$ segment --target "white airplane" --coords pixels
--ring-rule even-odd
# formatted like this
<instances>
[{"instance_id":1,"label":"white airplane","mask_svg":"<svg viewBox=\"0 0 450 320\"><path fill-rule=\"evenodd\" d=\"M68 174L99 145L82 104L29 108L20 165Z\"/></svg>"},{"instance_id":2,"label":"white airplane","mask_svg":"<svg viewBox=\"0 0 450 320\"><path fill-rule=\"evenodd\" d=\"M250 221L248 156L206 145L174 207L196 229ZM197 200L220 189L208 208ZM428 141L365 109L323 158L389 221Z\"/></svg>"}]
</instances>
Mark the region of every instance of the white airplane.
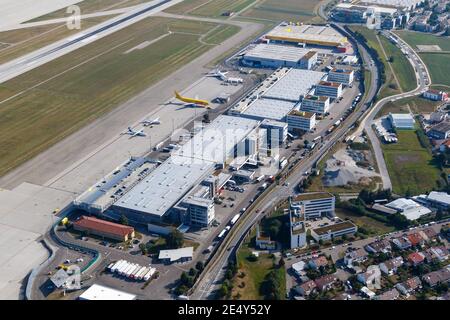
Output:
<instances>
[{"instance_id":1,"label":"white airplane","mask_svg":"<svg viewBox=\"0 0 450 320\"><path fill-rule=\"evenodd\" d=\"M130 135L130 138L137 137L135 136L140 136L145 137L146 135L142 129L138 131L134 130L130 127L128 127L126 131L121 134L126 134Z\"/></svg>"},{"instance_id":2,"label":"white airplane","mask_svg":"<svg viewBox=\"0 0 450 320\"><path fill-rule=\"evenodd\" d=\"M154 125L161 124L160 118L158 116L158 118L151 120L147 120L141 121L141 125L142 124L145 126L149 126Z\"/></svg>"},{"instance_id":3,"label":"white airplane","mask_svg":"<svg viewBox=\"0 0 450 320\"><path fill-rule=\"evenodd\" d=\"M208 75L211 76L216 77L223 81L227 83L236 84L243 83L243 79L242 78L232 77L228 77L225 75L229 72L222 72L218 69L217 69L212 72Z\"/></svg>"}]
</instances>

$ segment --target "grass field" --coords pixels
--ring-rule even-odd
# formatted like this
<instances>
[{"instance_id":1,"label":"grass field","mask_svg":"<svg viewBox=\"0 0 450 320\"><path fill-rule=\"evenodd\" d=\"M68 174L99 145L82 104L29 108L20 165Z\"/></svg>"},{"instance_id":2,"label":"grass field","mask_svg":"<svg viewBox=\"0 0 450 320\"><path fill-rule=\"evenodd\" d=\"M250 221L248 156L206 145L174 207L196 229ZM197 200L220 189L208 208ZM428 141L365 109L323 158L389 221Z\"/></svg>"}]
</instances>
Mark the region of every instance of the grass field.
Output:
<instances>
[{"instance_id":1,"label":"grass field","mask_svg":"<svg viewBox=\"0 0 450 320\"><path fill-rule=\"evenodd\" d=\"M427 66L431 75L431 79L433 84L450 86L450 79L448 75L450 71L450 37L442 37L429 34L415 32L401 31L396 33L409 44L413 49L417 50L417 45L437 45L445 52L427 53L419 53L424 62Z\"/></svg>"},{"instance_id":2,"label":"grass field","mask_svg":"<svg viewBox=\"0 0 450 320\"><path fill-rule=\"evenodd\" d=\"M436 182L439 178L440 170L434 165L432 157L429 151L421 146L414 130L401 130L397 132L399 141L394 144L382 144L383 153L392 183L393 187L393 192L403 196L408 190L413 194L417 194L426 193L436 186Z\"/></svg>"},{"instance_id":3,"label":"grass field","mask_svg":"<svg viewBox=\"0 0 450 320\"><path fill-rule=\"evenodd\" d=\"M69 36L73 35L113 17L114 16L107 16L103 17L96 17L82 20L81 26L81 30L71 30L67 28L65 24L55 24L21 29L2 32L0 32L0 43L7 43L8 45L4 47L0 47L0 63L4 63L18 57L26 54Z\"/></svg>"},{"instance_id":4,"label":"grass field","mask_svg":"<svg viewBox=\"0 0 450 320\"><path fill-rule=\"evenodd\" d=\"M203 38L203 42L214 45L216 45L221 43L225 40L239 31L241 29L237 26L231 25L219 25L215 30Z\"/></svg>"},{"instance_id":5,"label":"grass field","mask_svg":"<svg viewBox=\"0 0 450 320\"><path fill-rule=\"evenodd\" d=\"M259 19L266 19L274 21L280 21L305 22L317 17L314 11L319 2L320 1L314 0L265 0L249 9L244 12L241 16Z\"/></svg>"},{"instance_id":6,"label":"grass field","mask_svg":"<svg viewBox=\"0 0 450 320\"><path fill-rule=\"evenodd\" d=\"M450 51L450 37L443 37L437 36L427 33L416 32L408 31L396 31L395 33L408 43L413 49L417 50L417 45L437 45L444 51Z\"/></svg>"},{"instance_id":7,"label":"grass field","mask_svg":"<svg viewBox=\"0 0 450 320\"><path fill-rule=\"evenodd\" d=\"M0 85L0 176L20 164L119 105L208 50L212 46L199 43L199 38L214 28L217 24L203 22L169 19L156 17L146 19L33 70ZM130 49L167 33L168 27L173 32L150 46L124 54ZM178 34L182 31L194 34ZM214 36L215 31L209 35Z\"/></svg>"},{"instance_id":8,"label":"grass field","mask_svg":"<svg viewBox=\"0 0 450 320\"><path fill-rule=\"evenodd\" d=\"M150 0L83 0L83 1L75 4L80 7L82 15L96 12L117 9L136 5L144 3ZM42 21L52 19L63 18L71 15L67 13L67 8L64 8L39 17L38 17L27 22L31 22Z\"/></svg>"},{"instance_id":9,"label":"grass field","mask_svg":"<svg viewBox=\"0 0 450 320\"><path fill-rule=\"evenodd\" d=\"M166 12L178 14L188 14L206 17L225 17L221 15L226 11L238 12L255 2L257 0L186 0L165 10Z\"/></svg>"},{"instance_id":10,"label":"grass field","mask_svg":"<svg viewBox=\"0 0 450 320\"><path fill-rule=\"evenodd\" d=\"M239 300L261 300L265 298L260 291L261 284L263 283L268 273L273 269L280 273L283 280L286 276L284 267L278 269L273 267L274 262L269 254L260 254L257 262L250 262L247 258L251 253L252 250L248 247L248 242L241 247L238 253L238 263L239 269L238 274L244 273L245 277L236 276L232 295L234 297L239 294ZM286 292L286 288L285 286L286 280L282 281L283 285L282 292ZM246 284L242 287L239 287L242 283Z\"/></svg>"},{"instance_id":11,"label":"grass field","mask_svg":"<svg viewBox=\"0 0 450 320\"><path fill-rule=\"evenodd\" d=\"M450 86L450 76L449 78L450 70L450 53L428 53L424 54L420 54L422 59L427 66L431 76L432 83L435 84Z\"/></svg>"},{"instance_id":12,"label":"grass field","mask_svg":"<svg viewBox=\"0 0 450 320\"><path fill-rule=\"evenodd\" d=\"M361 216L357 215L352 212L340 208L336 208L336 215L341 218L344 219L348 218L359 227L362 227L367 230L372 234L385 234L394 231L394 228L370 217L366 216Z\"/></svg>"},{"instance_id":13,"label":"grass field","mask_svg":"<svg viewBox=\"0 0 450 320\"><path fill-rule=\"evenodd\" d=\"M378 113L376 117L380 117L389 114L390 112L395 113L405 113L409 112L408 106L414 114L423 113L430 113L435 111L440 102L436 102L425 99L419 96L412 97L406 98L392 102L388 102L383 107Z\"/></svg>"}]
</instances>

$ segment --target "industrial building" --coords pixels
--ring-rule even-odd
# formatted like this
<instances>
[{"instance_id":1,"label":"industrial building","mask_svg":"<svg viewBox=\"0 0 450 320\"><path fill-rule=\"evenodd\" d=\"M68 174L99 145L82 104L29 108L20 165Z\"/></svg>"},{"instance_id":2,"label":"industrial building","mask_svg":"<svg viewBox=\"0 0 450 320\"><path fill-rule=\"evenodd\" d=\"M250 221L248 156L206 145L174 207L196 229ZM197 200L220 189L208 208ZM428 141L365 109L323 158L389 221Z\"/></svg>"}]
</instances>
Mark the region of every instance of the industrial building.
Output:
<instances>
[{"instance_id":1,"label":"industrial building","mask_svg":"<svg viewBox=\"0 0 450 320\"><path fill-rule=\"evenodd\" d=\"M333 68L329 73L327 79L328 81L341 83L348 86L352 84L354 79L354 70L352 69Z\"/></svg>"},{"instance_id":2,"label":"industrial building","mask_svg":"<svg viewBox=\"0 0 450 320\"><path fill-rule=\"evenodd\" d=\"M320 81L317 85L315 91L315 95L320 96L327 96L334 99L340 98L342 96L343 88L341 83L336 82L324 81Z\"/></svg>"},{"instance_id":3,"label":"industrial building","mask_svg":"<svg viewBox=\"0 0 450 320\"><path fill-rule=\"evenodd\" d=\"M167 250L160 250L158 258L160 260L167 264L176 263L181 263L186 262L192 260L193 256L194 248L192 247L185 247L183 248Z\"/></svg>"},{"instance_id":4,"label":"industrial building","mask_svg":"<svg viewBox=\"0 0 450 320\"><path fill-rule=\"evenodd\" d=\"M422 216L426 215L431 213L431 210L421 205L413 200L404 198L400 198L384 205L395 210L404 216L410 221L416 220Z\"/></svg>"},{"instance_id":5,"label":"industrial building","mask_svg":"<svg viewBox=\"0 0 450 320\"><path fill-rule=\"evenodd\" d=\"M298 210L304 214L305 219L309 219L318 218L324 215L332 217L335 215L335 198L332 194L325 192L314 192L312 193L304 193L297 196L292 200L291 204L291 208Z\"/></svg>"},{"instance_id":6,"label":"industrial building","mask_svg":"<svg viewBox=\"0 0 450 320\"><path fill-rule=\"evenodd\" d=\"M133 239L135 235L134 228L116 223L95 218L96 217L81 216L80 218L73 222L73 228L78 231L87 233L105 238L112 239L118 241L124 242Z\"/></svg>"},{"instance_id":7,"label":"industrial building","mask_svg":"<svg viewBox=\"0 0 450 320\"><path fill-rule=\"evenodd\" d=\"M286 141L288 134L288 124L285 122L272 120L270 119L266 119L261 122L260 128L266 129L267 144L266 145L267 148L271 149L273 145L279 146Z\"/></svg>"},{"instance_id":8,"label":"industrial building","mask_svg":"<svg viewBox=\"0 0 450 320\"><path fill-rule=\"evenodd\" d=\"M316 125L316 114L311 112L295 110L292 110L287 116L287 118L288 130L293 131L299 130L302 131L309 131L313 129Z\"/></svg>"},{"instance_id":9,"label":"industrial building","mask_svg":"<svg viewBox=\"0 0 450 320\"><path fill-rule=\"evenodd\" d=\"M298 47L269 44L258 44L247 51L243 57L242 62L245 66L271 68L277 68L284 67L304 69L311 69L317 62L318 52Z\"/></svg>"},{"instance_id":10,"label":"industrial building","mask_svg":"<svg viewBox=\"0 0 450 320\"><path fill-rule=\"evenodd\" d=\"M303 111L310 112L318 114L323 114L327 113L330 107L330 98L326 96L325 96L306 95L303 99L301 103L300 110Z\"/></svg>"},{"instance_id":11,"label":"industrial building","mask_svg":"<svg viewBox=\"0 0 450 320\"><path fill-rule=\"evenodd\" d=\"M79 300L136 300L136 295L131 294L121 291L100 285L94 284L86 290L83 294L79 296Z\"/></svg>"},{"instance_id":12,"label":"industrial building","mask_svg":"<svg viewBox=\"0 0 450 320\"><path fill-rule=\"evenodd\" d=\"M324 241L331 240L337 237L345 235L353 234L357 232L357 226L349 221L344 221L346 222L342 222L327 226L314 229L311 229L311 235L316 241L320 241L320 240Z\"/></svg>"},{"instance_id":13,"label":"industrial building","mask_svg":"<svg viewBox=\"0 0 450 320\"><path fill-rule=\"evenodd\" d=\"M281 43L303 44L312 45L334 47L345 48L348 44L348 40L333 28L328 26L298 25L291 25L281 24L270 31L263 37L270 42Z\"/></svg>"},{"instance_id":14,"label":"industrial building","mask_svg":"<svg viewBox=\"0 0 450 320\"><path fill-rule=\"evenodd\" d=\"M408 114L389 113L388 118L390 121L393 127L397 129L414 129L415 125L415 121L412 115L408 113Z\"/></svg>"},{"instance_id":15,"label":"industrial building","mask_svg":"<svg viewBox=\"0 0 450 320\"><path fill-rule=\"evenodd\" d=\"M261 98L263 99L258 99L249 105L245 111L241 113L241 117L243 117L258 120L269 119L279 121L283 121L286 119L286 115L298 104L293 102L289 101L275 99L271 99Z\"/></svg>"},{"instance_id":16,"label":"industrial building","mask_svg":"<svg viewBox=\"0 0 450 320\"><path fill-rule=\"evenodd\" d=\"M446 92L433 89L429 89L423 93L423 97L434 101L447 101L448 99L448 93Z\"/></svg>"},{"instance_id":17,"label":"industrial building","mask_svg":"<svg viewBox=\"0 0 450 320\"><path fill-rule=\"evenodd\" d=\"M432 191L427 195L421 195L413 197L413 199L417 202L426 206L438 209L446 210L450 210L450 195L445 192L442 192Z\"/></svg>"}]
</instances>

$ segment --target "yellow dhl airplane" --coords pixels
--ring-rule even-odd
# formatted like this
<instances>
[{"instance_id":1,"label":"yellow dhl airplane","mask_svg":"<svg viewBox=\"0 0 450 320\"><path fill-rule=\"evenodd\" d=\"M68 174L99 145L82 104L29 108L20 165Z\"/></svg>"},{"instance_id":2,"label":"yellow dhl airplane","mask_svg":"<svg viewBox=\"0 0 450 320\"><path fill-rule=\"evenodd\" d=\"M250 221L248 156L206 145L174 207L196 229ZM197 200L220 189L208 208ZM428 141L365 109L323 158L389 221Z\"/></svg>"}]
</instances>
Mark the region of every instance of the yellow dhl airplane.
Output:
<instances>
[{"instance_id":1,"label":"yellow dhl airplane","mask_svg":"<svg viewBox=\"0 0 450 320\"><path fill-rule=\"evenodd\" d=\"M184 102L188 105L192 106L196 106L209 108L209 102L205 100L190 98L181 96L177 91L175 91L175 95L176 99L180 100L180 101Z\"/></svg>"}]
</instances>

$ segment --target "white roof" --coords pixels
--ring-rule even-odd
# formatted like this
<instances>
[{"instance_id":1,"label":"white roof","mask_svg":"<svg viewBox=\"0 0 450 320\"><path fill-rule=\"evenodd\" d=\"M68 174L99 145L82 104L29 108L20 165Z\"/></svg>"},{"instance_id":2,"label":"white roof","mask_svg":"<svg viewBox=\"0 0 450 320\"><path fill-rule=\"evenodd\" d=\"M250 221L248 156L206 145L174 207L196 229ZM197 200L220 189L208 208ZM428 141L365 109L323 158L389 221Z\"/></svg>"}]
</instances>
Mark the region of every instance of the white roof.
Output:
<instances>
[{"instance_id":1,"label":"white roof","mask_svg":"<svg viewBox=\"0 0 450 320\"><path fill-rule=\"evenodd\" d=\"M298 69L290 69L286 74L263 94L263 98L270 98L274 99L290 101L295 102L299 101L300 97L306 95L311 89L315 85L324 78L326 74L322 72L308 70Z\"/></svg>"},{"instance_id":2,"label":"white roof","mask_svg":"<svg viewBox=\"0 0 450 320\"><path fill-rule=\"evenodd\" d=\"M138 184L115 203L113 206L142 212L159 216L163 215L198 182L209 174L214 170L215 164L212 162L177 156L172 156L142 180Z\"/></svg>"},{"instance_id":3,"label":"white roof","mask_svg":"<svg viewBox=\"0 0 450 320\"><path fill-rule=\"evenodd\" d=\"M249 58L258 59L277 60L288 61L297 63L303 56L311 50L293 46L289 46L269 44L258 44L249 50L245 53L244 57Z\"/></svg>"},{"instance_id":4,"label":"white roof","mask_svg":"<svg viewBox=\"0 0 450 320\"><path fill-rule=\"evenodd\" d=\"M408 220L415 220L419 218L424 215L428 214L432 211L431 210L410 199L401 198L393 201L385 205L388 207L399 210L403 216L404 215Z\"/></svg>"},{"instance_id":5,"label":"white roof","mask_svg":"<svg viewBox=\"0 0 450 320\"><path fill-rule=\"evenodd\" d=\"M193 256L193 247L186 247L182 248L169 250L160 250L159 257L159 259L170 259L170 262L174 262L180 259L185 258L192 258Z\"/></svg>"},{"instance_id":6,"label":"white roof","mask_svg":"<svg viewBox=\"0 0 450 320\"><path fill-rule=\"evenodd\" d=\"M324 26L302 25L280 25L277 26L266 34L267 38L276 37L294 39L299 42L303 42L314 41L335 43L337 44L341 43L345 43L347 39L337 31L331 27Z\"/></svg>"},{"instance_id":7,"label":"white roof","mask_svg":"<svg viewBox=\"0 0 450 320\"><path fill-rule=\"evenodd\" d=\"M205 128L199 132L191 139L187 142L178 150L172 154L176 156L191 157L196 159L218 163L222 163L233 156L234 149L237 143L242 141L259 125L259 121L234 116L220 115Z\"/></svg>"},{"instance_id":8,"label":"white roof","mask_svg":"<svg viewBox=\"0 0 450 320\"><path fill-rule=\"evenodd\" d=\"M304 270L306 265L307 264L303 261L298 261L300 262L297 262L293 264L292 263L292 268L295 272L299 272Z\"/></svg>"},{"instance_id":9,"label":"white roof","mask_svg":"<svg viewBox=\"0 0 450 320\"><path fill-rule=\"evenodd\" d=\"M295 102L287 101L272 99L263 99L256 99L242 114L243 116L247 116L258 119L270 119L279 121L284 119L289 112L294 108L296 104Z\"/></svg>"},{"instance_id":10,"label":"white roof","mask_svg":"<svg viewBox=\"0 0 450 320\"><path fill-rule=\"evenodd\" d=\"M361 3L368 3L380 5L385 5L397 7L409 7L414 6L419 3L423 1L424 0L362 0Z\"/></svg>"},{"instance_id":11,"label":"white roof","mask_svg":"<svg viewBox=\"0 0 450 320\"><path fill-rule=\"evenodd\" d=\"M131 294L121 291L100 285L94 283L90 288L85 291L79 298L81 300L136 300L136 295Z\"/></svg>"},{"instance_id":12,"label":"white roof","mask_svg":"<svg viewBox=\"0 0 450 320\"><path fill-rule=\"evenodd\" d=\"M427 196L427 200L428 200L439 202L448 205L450 205L450 195L444 192L441 192L431 191L429 195Z\"/></svg>"}]
</instances>

